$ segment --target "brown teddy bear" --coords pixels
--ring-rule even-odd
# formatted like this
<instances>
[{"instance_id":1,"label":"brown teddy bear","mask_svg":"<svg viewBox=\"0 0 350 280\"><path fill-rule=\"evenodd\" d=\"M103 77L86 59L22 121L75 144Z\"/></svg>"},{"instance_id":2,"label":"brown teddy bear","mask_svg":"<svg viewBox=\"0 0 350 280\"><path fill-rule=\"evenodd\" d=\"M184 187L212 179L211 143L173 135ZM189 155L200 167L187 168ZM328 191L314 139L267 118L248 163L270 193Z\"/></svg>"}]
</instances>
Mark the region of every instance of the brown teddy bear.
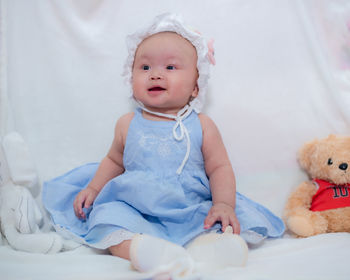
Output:
<instances>
[{"instance_id":1,"label":"brown teddy bear","mask_svg":"<svg viewBox=\"0 0 350 280\"><path fill-rule=\"evenodd\" d=\"M310 180L302 183L297 188L290 196L285 207L284 218L289 229L299 237L306 237L318 234L330 232L350 232L350 137L331 135L326 138L307 143L299 150L299 162L303 169L308 173Z\"/></svg>"}]
</instances>

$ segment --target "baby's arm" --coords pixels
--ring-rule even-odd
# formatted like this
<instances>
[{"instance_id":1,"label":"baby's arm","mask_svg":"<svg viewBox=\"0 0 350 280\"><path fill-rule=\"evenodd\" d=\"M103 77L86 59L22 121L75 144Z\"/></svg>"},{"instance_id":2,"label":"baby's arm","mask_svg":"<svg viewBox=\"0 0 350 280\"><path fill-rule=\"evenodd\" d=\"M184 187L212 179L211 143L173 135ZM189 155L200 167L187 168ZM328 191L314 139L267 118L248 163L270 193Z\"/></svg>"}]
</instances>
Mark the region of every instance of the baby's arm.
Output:
<instances>
[{"instance_id":1,"label":"baby's arm","mask_svg":"<svg viewBox=\"0 0 350 280\"><path fill-rule=\"evenodd\" d=\"M121 117L117 122L115 129L114 138L110 149L106 156L104 157L99 166L94 177L86 188L79 192L73 204L74 210L77 217L85 219L85 213L83 212L83 208L89 208L95 199L98 194L104 186L108 181L124 172L123 159L123 155L126 138L127 133L129 125L134 113L130 113Z\"/></svg>"},{"instance_id":2,"label":"baby's arm","mask_svg":"<svg viewBox=\"0 0 350 280\"><path fill-rule=\"evenodd\" d=\"M212 196L213 205L208 214L204 222L204 227L207 229L213 226L215 222L220 221L222 225L222 231L224 231L228 225L232 226L234 233L239 234L240 230L240 225L235 213L236 193L235 176L220 134L214 122L208 117L200 113L199 117L201 122L203 133L203 138L202 151L204 159L206 173L209 178L210 185Z\"/></svg>"}]
</instances>

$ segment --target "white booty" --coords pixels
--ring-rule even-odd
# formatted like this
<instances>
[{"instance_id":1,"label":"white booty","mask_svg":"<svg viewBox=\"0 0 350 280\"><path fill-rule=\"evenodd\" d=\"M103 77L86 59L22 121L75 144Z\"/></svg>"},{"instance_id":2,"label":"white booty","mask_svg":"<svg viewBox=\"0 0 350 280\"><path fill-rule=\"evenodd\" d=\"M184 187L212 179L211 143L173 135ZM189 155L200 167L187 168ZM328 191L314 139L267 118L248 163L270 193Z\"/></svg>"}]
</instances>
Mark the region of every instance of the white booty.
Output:
<instances>
[{"instance_id":1,"label":"white booty","mask_svg":"<svg viewBox=\"0 0 350 280\"><path fill-rule=\"evenodd\" d=\"M178 245L162 239L144 234L137 234L132 239L130 247L130 258L132 266L140 272L167 272L171 275L179 277L187 276L192 274L194 267L194 263L186 249Z\"/></svg>"},{"instance_id":2,"label":"white booty","mask_svg":"<svg viewBox=\"0 0 350 280\"><path fill-rule=\"evenodd\" d=\"M227 227L224 233L221 234L217 233L210 233L201 235L193 240L187 247L187 250L193 259L195 261L206 265L216 269L225 267L230 266L243 266L246 264L248 253L248 247L245 241L238 235L232 233L232 227Z\"/></svg>"}]
</instances>

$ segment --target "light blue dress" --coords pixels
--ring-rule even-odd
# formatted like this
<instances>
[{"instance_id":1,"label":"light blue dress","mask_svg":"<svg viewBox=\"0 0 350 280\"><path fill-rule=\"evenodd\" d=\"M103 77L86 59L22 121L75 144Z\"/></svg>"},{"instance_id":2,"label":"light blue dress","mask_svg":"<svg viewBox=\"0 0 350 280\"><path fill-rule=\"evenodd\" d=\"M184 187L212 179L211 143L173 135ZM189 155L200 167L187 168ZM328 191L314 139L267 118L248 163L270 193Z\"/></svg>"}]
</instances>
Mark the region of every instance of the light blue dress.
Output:
<instances>
[{"instance_id":1,"label":"light blue dress","mask_svg":"<svg viewBox=\"0 0 350 280\"><path fill-rule=\"evenodd\" d=\"M205 173L203 157L201 152L202 142L202 128L197 114L193 111L183 122L189 133L191 146L189 157L180 175L175 173L183 161L186 151L186 139L179 141L174 139L172 132L175 121L152 121L144 118L140 109L137 109L129 127L125 148L123 161L125 169L124 173L114 178L107 183L96 198L93 205L87 212L87 220L81 220L74 215L73 202L78 192L87 186L97 170L98 164L88 164L77 168L59 177L45 183L43 189L43 203L51 215L53 223L84 239L87 244L93 245L111 233L121 229L136 233L144 233L155 236L183 245L203 232L204 220L212 204L208 178ZM236 213L241 225L241 231L254 231L266 237L280 237L284 231L284 225L281 219L272 214L268 209L237 193L236 206ZM216 227L221 228L218 223Z\"/></svg>"}]
</instances>

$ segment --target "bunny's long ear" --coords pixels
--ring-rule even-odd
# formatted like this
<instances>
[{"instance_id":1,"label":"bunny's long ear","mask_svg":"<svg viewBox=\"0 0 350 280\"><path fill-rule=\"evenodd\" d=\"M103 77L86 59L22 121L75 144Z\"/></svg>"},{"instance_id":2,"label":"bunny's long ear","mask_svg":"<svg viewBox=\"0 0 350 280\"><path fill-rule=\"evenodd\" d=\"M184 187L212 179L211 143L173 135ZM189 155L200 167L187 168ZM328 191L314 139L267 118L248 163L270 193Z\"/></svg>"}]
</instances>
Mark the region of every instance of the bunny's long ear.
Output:
<instances>
[{"instance_id":1,"label":"bunny's long ear","mask_svg":"<svg viewBox=\"0 0 350 280\"><path fill-rule=\"evenodd\" d=\"M312 141L305 143L300 149L298 155L298 159L300 164L303 169L307 169L310 167L311 161L311 157L314 152L316 148L316 146L319 142L320 141L316 139Z\"/></svg>"}]
</instances>

